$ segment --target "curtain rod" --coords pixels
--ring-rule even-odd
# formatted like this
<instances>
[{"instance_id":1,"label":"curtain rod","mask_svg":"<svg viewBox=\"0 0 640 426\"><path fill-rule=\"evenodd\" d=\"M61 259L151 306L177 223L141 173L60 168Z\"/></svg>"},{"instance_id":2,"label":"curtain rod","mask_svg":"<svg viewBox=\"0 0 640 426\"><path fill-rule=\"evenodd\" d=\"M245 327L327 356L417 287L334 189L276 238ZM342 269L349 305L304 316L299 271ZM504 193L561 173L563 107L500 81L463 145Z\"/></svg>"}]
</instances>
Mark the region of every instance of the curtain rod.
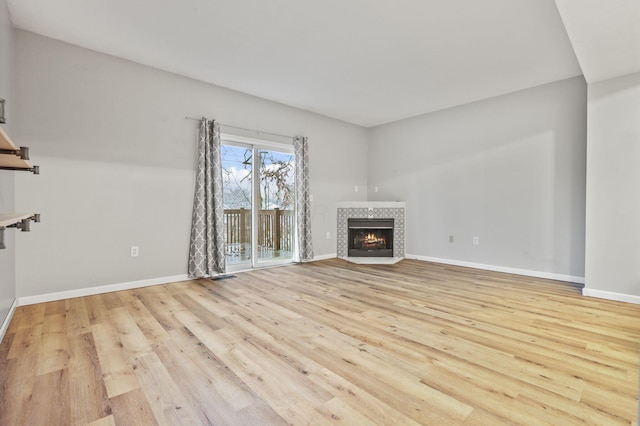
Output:
<instances>
[{"instance_id":1,"label":"curtain rod","mask_svg":"<svg viewBox=\"0 0 640 426\"><path fill-rule=\"evenodd\" d=\"M266 134L281 137L292 139L294 139L297 137L292 136L274 133L252 129L246 128L220 123L221 126L237 129L242 130L254 132L258 134ZM188 120L202 121L201 120L201 119L185 116L184 118Z\"/></svg>"}]
</instances>

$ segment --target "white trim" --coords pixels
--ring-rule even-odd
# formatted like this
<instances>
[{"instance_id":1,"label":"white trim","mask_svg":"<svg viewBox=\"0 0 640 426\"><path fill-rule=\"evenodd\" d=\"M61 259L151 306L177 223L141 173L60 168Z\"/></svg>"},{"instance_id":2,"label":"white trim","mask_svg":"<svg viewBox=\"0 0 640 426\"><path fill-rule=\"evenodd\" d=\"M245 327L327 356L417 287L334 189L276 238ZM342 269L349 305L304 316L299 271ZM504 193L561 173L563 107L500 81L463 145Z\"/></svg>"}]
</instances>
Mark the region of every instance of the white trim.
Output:
<instances>
[{"instance_id":1,"label":"white trim","mask_svg":"<svg viewBox=\"0 0 640 426\"><path fill-rule=\"evenodd\" d=\"M226 276L233 275L237 273L241 273L269 269L275 268L284 267L297 264L294 262L288 262L286 263L276 263L269 265L265 265L257 267L251 267L244 269L239 269L231 272L227 270L226 274L218 276L223 279ZM218 277L210 277L213 279L218 278Z\"/></svg>"},{"instance_id":2,"label":"white trim","mask_svg":"<svg viewBox=\"0 0 640 426\"><path fill-rule=\"evenodd\" d=\"M340 208L406 208L406 202L394 201L341 201L337 203L337 207Z\"/></svg>"},{"instance_id":3,"label":"white trim","mask_svg":"<svg viewBox=\"0 0 640 426\"><path fill-rule=\"evenodd\" d=\"M355 264L366 265L392 265L398 263L405 258L399 257L342 257L341 259L348 261Z\"/></svg>"},{"instance_id":4,"label":"white trim","mask_svg":"<svg viewBox=\"0 0 640 426\"><path fill-rule=\"evenodd\" d=\"M257 261L253 269L257 269L268 268L278 266L288 265L294 263L293 257L284 259L274 258L270 260L261 260L256 257Z\"/></svg>"},{"instance_id":5,"label":"white trim","mask_svg":"<svg viewBox=\"0 0 640 426\"><path fill-rule=\"evenodd\" d=\"M272 134L271 135L288 140L286 142L282 142L265 139L241 136L226 132L221 132L220 136L221 140L221 143L236 146L245 146L247 145L256 146L260 148L271 148L284 150L287 153L294 154L293 142L293 138ZM220 126L224 126L222 123Z\"/></svg>"},{"instance_id":6,"label":"white trim","mask_svg":"<svg viewBox=\"0 0 640 426\"><path fill-rule=\"evenodd\" d=\"M583 296L593 297L597 298L610 300L630 303L635 304L640 304L640 296L617 293L600 290L593 289L583 288L582 292Z\"/></svg>"},{"instance_id":7,"label":"white trim","mask_svg":"<svg viewBox=\"0 0 640 426\"><path fill-rule=\"evenodd\" d=\"M80 289L30 296L18 297L18 306L22 306L80 297L138 288L150 286L190 280L187 275L178 275L158 278L114 284Z\"/></svg>"},{"instance_id":8,"label":"white trim","mask_svg":"<svg viewBox=\"0 0 640 426\"><path fill-rule=\"evenodd\" d=\"M1 327L0 328L0 342L2 342L4 338L6 332L13 316L15 312L15 310L18 305L18 299L16 298L13 302L10 308L6 317L3 322Z\"/></svg>"},{"instance_id":9,"label":"white trim","mask_svg":"<svg viewBox=\"0 0 640 426\"><path fill-rule=\"evenodd\" d=\"M311 260L309 261L317 261L330 259L335 258L337 258L337 253L331 253L333 254L321 255L317 255Z\"/></svg>"},{"instance_id":10,"label":"white trim","mask_svg":"<svg viewBox=\"0 0 640 426\"><path fill-rule=\"evenodd\" d=\"M250 259L247 260L240 263L228 264L226 264L226 268L225 272L222 276L226 275L230 275L235 273L238 272L242 272L252 270L251 261Z\"/></svg>"},{"instance_id":11,"label":"white trim","mask_svg":"<svg viewBox=\"0 0 640 426\"><path fill-rule=\"evenodd\" d=\"M538 271L526 270L514 268L483 264L447 259L413 255L406 255L405 258L425 261L460 266L479 269L513 274L562 281L583 284L586 282L584 277L573 276Z\"/></svg>"}]
</instances>

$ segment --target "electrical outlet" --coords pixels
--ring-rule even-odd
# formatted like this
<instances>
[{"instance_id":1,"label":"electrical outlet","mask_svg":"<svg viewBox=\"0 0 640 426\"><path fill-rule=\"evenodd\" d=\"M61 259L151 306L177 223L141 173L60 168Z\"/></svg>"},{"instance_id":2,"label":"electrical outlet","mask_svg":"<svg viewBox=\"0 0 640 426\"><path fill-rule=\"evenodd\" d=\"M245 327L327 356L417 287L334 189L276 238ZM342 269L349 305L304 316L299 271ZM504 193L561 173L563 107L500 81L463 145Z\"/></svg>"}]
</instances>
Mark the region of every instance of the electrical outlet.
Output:
<instances>
[{"instance_id":1,"label":"electrical outlet","mask_svg":"<svg viewBox=\"0 0 640 426\"><path fill-rule=\"evenodd\" d=\"M331 234L330 231L327 231L326 234L326 239L330 239L331 238Z\"/></svg>"},{"instance_id":2,"label":"electrical outlet","mask_svg":"<svg viewBox=\"0 0 640 426\"><path fill-rule=\"evenodd\" d=\"M139 247L137 246L131 246L130 253L131 257L135 257L139 256Z\"/></svg>"},{"instance_id":3,"label":"electrical outlet","mask_svg":"<svg viewBox=\"0 0 640 426\"><path fill-rule=\"evenodd\" d=\"M475 236L474 238L473 236L473 245L479 245L479 237Z\"/></svg>"},{"instance_id":4,"label":"electrical outlet","mask_svg":"<svg viewBox=\"0 0 640 426\"><path fill-rule=\"evenodd\" d=\"M359 190L359 189L358 185L355 185L354 192L358 192Z\"/></svg>"},{"instance_id":5,"label":"electrical outlet","mask_svg":"<svg viewBox=\"0 0 640 426\"><path fill-rule=\"evenodd\" d=\"M379 187L377 186L374 187L374 192L377 193L379 192Z\"/></svg>"},{"instance_id":6,"label":"electrical outlet","mask_svg":"<svg viewBox=\"0 0 640 426\"><path fill-rule=\"evenodd\" d=\"M310 194L309 197L309 201L312 202L313 202L313 194Z\"/></svg>"},{"instance_id":7,"label":"electrical outlet","mask_svg":"<svg viewBox=\"0 0 640 426\"><path fill-rule=\"evenodd\" d=\"M449 242L452 243L454 242L454 237L455 236L451 235L449 237Z\"/></svg>"}]
</instances>

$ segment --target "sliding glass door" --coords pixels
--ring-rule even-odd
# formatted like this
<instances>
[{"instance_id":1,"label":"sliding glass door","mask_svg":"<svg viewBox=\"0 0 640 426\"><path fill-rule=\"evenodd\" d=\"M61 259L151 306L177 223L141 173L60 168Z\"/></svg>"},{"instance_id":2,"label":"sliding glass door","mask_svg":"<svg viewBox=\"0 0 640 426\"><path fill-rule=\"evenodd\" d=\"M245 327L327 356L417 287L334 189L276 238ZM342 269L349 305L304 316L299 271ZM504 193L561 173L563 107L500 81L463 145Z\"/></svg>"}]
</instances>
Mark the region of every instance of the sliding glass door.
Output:
<instances>
[{"instance_id":1,"label":"sliding glass door","mask_svg":"<svg viewBox=\"0 0 640 426\"><path fill-rule=\"evenodd\" d=\"M223 137L222 156L226 250L227 269L231 271L291 262L294 254L295 215L294 210L294 155L292 149L287 146L274 146L261 144L257 141L250 143L245 139Z\"/></svg>"},{"instance_id":2,"label":"sliding glass door","mask_svg":"<svg viewBox=\"0 0 640 426\"><path fill-rule=\"evenodd\" d=\"M224 140L221 149L221 160L223 177L223 194L225 237L225 251L227 270L248 269L252 267L253 252L252 235L252 211L253 207L252 174L252 147L226 144Z\"/></svg>"}]
</instances>

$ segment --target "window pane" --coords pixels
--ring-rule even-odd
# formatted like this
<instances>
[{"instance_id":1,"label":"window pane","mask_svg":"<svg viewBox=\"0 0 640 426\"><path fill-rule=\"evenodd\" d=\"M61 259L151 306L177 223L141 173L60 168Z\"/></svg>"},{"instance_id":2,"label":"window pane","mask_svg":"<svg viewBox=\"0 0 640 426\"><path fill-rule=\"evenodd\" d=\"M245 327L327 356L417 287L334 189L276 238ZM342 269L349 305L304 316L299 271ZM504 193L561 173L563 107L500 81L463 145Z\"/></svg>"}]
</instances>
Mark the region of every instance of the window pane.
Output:
<instances>
[{"instance_id":1,"label":"window pane","mask_svg":"<svg viewBox=\"0 0 640 426\"><path fill-rule=\"evenodd\" d=\"M259 158L260 176L257 205L259 206L258 215L258 261L266 261L292 259L294 249L294 225L295 221L294 210L294 154L263 149L256 151Z\"/></svg>"},{"instance_id":2,"label":"window pane","mask_svg":"<svg viewBox=\"0 0 640 426\"><path fill-rule=\"evenodd\" d=\"M226 261L228 265L235 265L245 263L250 267L252 250L251 239L252 177L252 152L251 148L228 145L221 145L221 160L223 172L223 196L226 246Z\"/></svg>"}]
</instances>

